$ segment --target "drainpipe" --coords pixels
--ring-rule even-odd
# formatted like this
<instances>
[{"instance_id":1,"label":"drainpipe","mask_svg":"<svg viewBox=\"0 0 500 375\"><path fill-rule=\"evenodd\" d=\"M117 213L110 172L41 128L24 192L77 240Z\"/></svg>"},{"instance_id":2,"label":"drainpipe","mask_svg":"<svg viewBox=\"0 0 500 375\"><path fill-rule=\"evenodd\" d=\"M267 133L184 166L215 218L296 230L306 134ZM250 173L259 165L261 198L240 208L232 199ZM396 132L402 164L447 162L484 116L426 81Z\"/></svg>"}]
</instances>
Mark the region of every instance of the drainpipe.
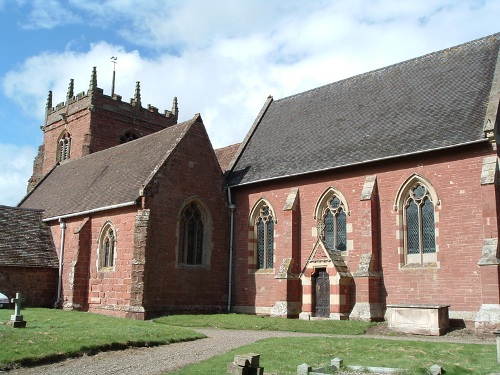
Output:
<instances>
[{"instance_id":1,"label":"drainpipe","mask_svg":"<svg viewBox=\"0 0 500 375\"><path fill-rule=\"evenodd\" d=\"M229 259L229 270L228 293L228 298L227 313L231 313L232 295L232 280L233 262L232 257L233 259L233 249L234 227L234 213L236 206L232 203L230 187L227 187L229 207L230 211L230 236Z\"/></svg>"},{"instance_id":2,"label":"drainpipe","mask_svg":"<svg viewBox=\"0 0 500 375\"><path fill-rule=\"evenodd\" d=\"M58 282L57 299L55 303L54 307L59 307L61 301L62 281L62 269L63 263L64 249L65 233L66 227L66 223L60 217L59 221L61 229L61 242L59 258L59 269Z\"/></svg>"}]
</instances>

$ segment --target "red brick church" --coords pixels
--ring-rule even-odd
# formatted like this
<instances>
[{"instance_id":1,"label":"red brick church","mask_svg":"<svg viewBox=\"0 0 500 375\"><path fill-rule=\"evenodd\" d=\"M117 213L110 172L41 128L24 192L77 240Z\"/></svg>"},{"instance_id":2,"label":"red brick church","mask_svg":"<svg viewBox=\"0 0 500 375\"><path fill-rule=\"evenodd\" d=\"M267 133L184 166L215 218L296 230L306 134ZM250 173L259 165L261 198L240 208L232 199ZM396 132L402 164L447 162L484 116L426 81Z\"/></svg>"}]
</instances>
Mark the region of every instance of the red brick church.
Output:
<instances>
[{"instance_id":1,"label":"red brick church","mask_svg":"<svg viewBox=\"0 0 500 375\"><path fill-rule=\"evenodd\" d=\"M105 96L93 71L88 92L74 95L71 81L66 101L54 107L49 93L43 143L35 162L28 193L16 210L43 210L42 220L51 230L54 251L60 261L54 297L58 306L142 319L173 312L237 312L288 317L382 320L394 305L447 305L450 318L481 329L500 327L499 221L498 136L500 89L500 33L360 75L281 99L268 98L242 143L214 151L199 114L179 124L176 98L171 111L160 114L155 106L142 107L139 86L129 104L116 95ZM0 269L16 266L0 264Z\"/></svg>"}]
</instances>

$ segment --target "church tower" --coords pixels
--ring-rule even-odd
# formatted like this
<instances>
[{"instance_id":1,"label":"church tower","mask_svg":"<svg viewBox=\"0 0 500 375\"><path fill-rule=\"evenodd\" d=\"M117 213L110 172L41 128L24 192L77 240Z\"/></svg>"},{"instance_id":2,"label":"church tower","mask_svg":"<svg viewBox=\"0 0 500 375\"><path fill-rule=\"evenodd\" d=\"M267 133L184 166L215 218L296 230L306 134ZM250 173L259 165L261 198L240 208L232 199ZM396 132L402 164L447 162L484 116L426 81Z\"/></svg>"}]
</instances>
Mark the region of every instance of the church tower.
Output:
<instances>
[{"instance_id":1,"label":"church tower","mask_svg":"<svg viewBox=\"0 0 500 375\"><path fill-rule=\"evenodd\" d=\"M46 105L45 124L42 128L44 139L34 160L33 173L28 183L28 192L32 190L43 178L50 171L58 164L118 145L161 130L167 127L177 124L178 116L177 98L173 99L172 111L165 110L163 114L159 113L157 108L148 104L147 108L143 108L141 103L140 82L136 83L134 98L130 99L130 103L122 102L122 97L113 93L112 96L104 95L103 90L97 86L97 74L94 66L92 73L88 91L74 95L74 79L70 80L65 102L52 106L52 92L49 91Z\"/></svg>"}]
</instances>

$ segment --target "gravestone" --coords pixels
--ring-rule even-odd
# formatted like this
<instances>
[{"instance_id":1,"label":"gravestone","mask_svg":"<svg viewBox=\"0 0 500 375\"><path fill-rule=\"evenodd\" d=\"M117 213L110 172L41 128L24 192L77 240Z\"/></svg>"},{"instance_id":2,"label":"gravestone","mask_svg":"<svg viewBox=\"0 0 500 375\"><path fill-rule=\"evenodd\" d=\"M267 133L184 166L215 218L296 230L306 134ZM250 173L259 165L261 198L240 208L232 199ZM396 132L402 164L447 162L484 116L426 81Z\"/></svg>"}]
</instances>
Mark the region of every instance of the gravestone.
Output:
<instances>
[{"instance_id":1,"label":"gravestone","mask_svg":"<svg viewBox=\"0 0 500 375\"><path fill-rule=\"evenodd\" d=\"M14 311L14 315L11 315L11 319L8 324L12 327L15 328L22 328L26 327L26 321L23 320L23 317L20 312L21 312L21 293L16 293L16 298L12 298L11 301L14 305L15 310Z\"/></svg>"}]
</instances>

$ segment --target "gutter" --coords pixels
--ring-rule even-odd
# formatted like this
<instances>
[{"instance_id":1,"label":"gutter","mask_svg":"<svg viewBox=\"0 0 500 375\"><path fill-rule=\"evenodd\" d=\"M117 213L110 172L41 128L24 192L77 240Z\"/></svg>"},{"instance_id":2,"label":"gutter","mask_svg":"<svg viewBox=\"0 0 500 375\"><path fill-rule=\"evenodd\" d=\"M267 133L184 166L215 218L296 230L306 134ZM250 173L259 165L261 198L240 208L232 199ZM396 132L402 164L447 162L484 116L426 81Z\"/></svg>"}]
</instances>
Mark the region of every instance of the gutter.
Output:
<instances>
[{"instance_id":1,"label":"gutter","mask_svg":"<svg viewBox=\"0 0 500 375\"><path fill-rule=\"evenodd\" d=\"M97 212L113 209L131 206L136 205L136 201L134 199L134 201L118 204L107 206L97 208L89 210L73 213L56 216L51 217L43 219L42 222L47 222L55 220L60 220L70 218L83 215L91 214Z\"/></svg>"},{"instance_id":2,"label":"gutter","mask_svg":"<svg viewBox=\"0 0 500 375\"><path fill-rule=\"evenodd\" d=\"M333 167L297 173L266 178L264 178L243 183L240 183L228 186L228 190L231 187L236 187L254 184L257 183L271 181L291 177L296 177L321 172L362 165L370 163L375 162L390 160L403 157L419 155L436 151L446 150L460 147L483 143L488 143L491 141L487 138L482 139L449 146L445 146L432 149L408 153L401 154L380 158L367 160L359 162L348 164L341 165Z\"/></svg>"},{"instance_id":3,"label":"gutter","mask_svg":"<svg viewBox=\"0 0 500 375\"><path fill-rule=\"evenodd\" d=\"M228 198L230 213L230 234L229 257L229 266L228 289L228 296L227 313L231 313L232 295L232 284L233 262L233 254L234 232L234 213L237 206L232 203L231 192L229 187L227 189L228 194Z\"/></svg>"}]
</instances>

